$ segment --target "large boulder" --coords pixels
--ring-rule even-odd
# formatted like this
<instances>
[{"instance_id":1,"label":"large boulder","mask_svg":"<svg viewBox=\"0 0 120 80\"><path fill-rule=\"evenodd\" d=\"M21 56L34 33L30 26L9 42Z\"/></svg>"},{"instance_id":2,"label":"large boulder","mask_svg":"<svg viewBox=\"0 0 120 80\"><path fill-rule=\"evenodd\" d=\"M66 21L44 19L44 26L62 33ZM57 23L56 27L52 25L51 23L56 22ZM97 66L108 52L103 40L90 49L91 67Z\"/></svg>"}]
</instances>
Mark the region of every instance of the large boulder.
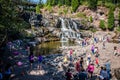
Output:
<instances>
[{"instance_id":1,"label":"large boulder","mask_svg":"<svg viewBox=\"0 0 120 80\"><path fill-rule=\"evenodd\" d=\"M120 68L118 68L114 70L114 74L117 79L118 80L120 80Z\"/></svg>"}]
</instances>

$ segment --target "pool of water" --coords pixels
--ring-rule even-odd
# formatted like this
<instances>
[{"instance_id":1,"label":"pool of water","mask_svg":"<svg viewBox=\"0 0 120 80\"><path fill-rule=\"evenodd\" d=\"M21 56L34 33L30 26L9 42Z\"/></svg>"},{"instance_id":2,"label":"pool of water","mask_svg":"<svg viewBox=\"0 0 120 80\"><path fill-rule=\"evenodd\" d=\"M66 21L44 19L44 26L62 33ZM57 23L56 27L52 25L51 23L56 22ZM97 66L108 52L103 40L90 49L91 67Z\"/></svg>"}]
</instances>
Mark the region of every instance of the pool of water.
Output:
<instances>
[{"instance_id":1,"label":"pool of water","mask_svg":"<svg viewBox=\"0 0 120 80\"><path fill-rule=\"evenodd\" d=\"M52 42L46 42L42 43L39 45L35 47L34 51L35 55L39 55L40 54L45 55L58 53L56 52L61 48L59 47L66 46L71 46L76 45L72 42L62 42L58 41L54 41Z\"/></svg>"}]
</instances>

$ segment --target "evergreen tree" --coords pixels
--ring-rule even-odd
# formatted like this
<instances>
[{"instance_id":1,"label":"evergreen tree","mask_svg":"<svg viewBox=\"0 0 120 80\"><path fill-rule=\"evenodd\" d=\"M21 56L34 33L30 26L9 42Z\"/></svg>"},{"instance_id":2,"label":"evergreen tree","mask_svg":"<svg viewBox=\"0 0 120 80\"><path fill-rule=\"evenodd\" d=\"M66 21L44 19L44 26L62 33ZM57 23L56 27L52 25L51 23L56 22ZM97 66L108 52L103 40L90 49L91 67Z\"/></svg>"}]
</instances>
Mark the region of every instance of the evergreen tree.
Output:
<instances>
[{"instance_id":1,"label":"evergreen tree","mask_svg":"<svg viewBox=\"0 0 120 80\"><path fill-rule=\"evenodd\" d=\"M52 4L53 0L47 0L47 3L46 1L47 5L52 6Z\"/></svg>"},{"instance_id":2,"label":"evergreen tree","mask_svg":"<svg viewBox=\"0 0 120 80\"><path fill-rule=\"evenodd\" d=\"M118 18L119 24L119 28L120 26L120 10L119 13L119 20Z\"/></svg>"},{"instance_id":3,"label":"evergreen tree","mask_svg":"<svg viewBox=\"0 0 120 80\"><path fill-rule=\"evenodd\" d=\"M40 8L38 4L36 7L36 14L40 14Z\"/></svg>"},{"instance_id":4,"label":"evergreen tree","mask_svg":"<svg viewBox=\"0 0 120 80\"><path fill-rule=\"evenodd\" d=\"M78 0L72 0L71 4L73 12L74 10L74 13L77 9L79 5L79 4Z\"/></svg>"},{"instance_id":5,"label":"evergreen tree","mask_svg":"<svg viewBox=\"0 0 120 80\"><path fill-rule=\"evenodd\" d=\"M0 0L0 20L1 18L0 23L0 35L4 36L5 37L0 37L0 47L1 45L1 39L3 39L2 42L9 39L10 39L14 38L10 36L12 35L16 35L16 32L18 37L19 34L18 33L22 31L24 28L28 27L28 24L19 16L21 15L17 9L16 10L17 6L13 0ZM17 1L19 0L16 0L17 4L18 2Z\"/></svg>"},{"instance_id":6,"label":"evergreen tree","mask_svg":"<svg viewBox=\"0 0 120 80\"><path fill-rule=\"evenodd\" d=\"M56 0L52 0L52 4L53 6L58 4L58 1Z\"/></svg>"},{"instance_id":7,"label":"evergreen tree","mask_svg":"<svg viewBox=\"0 0 120 80\"><path fill-rule=\"evenodd\" d=\"M102 0L102 6L106 5L105 4L105 0Z\"/></svg>"},{"instance_id":8,"label":"evergreen tree","mask_svg":"<svg viewBox=\"0 0 120 80\"><path fill-rule=\"evenodd\" d=\"M97 7L98 0L88 0L89 6L91 9L96 9Z\"/></svg>"},{"instance_id":9,"label":"evergreen tree","mask_svg":"<svg viewBox=\"0 0 120 80\"><path fill-rule=\"evenodd\" d=\"M114 15L113 8L111 8L108 15L108 28L109 30L113 30L114 26Z\"/></svg>"},{"instance_id":10,"label":"evergreen tree","mask_svg":"<svg viewBox=\"0 0 120 80\"><path fill-rule=\"evenodd\" d=\"M78 0L79 4L80 5L83 0Z\"/></svg>"},{"instance_id":11,"label":"evergreen tree","mask_svg":"<svg viewBox=\"0 0 120 80\"><path fill-rule=\"evenodd\" d=\"M43 6L43 1L41 0L39 0L39 7L42 8Z\"/></svg>"},{"instance_id":12,"label":"evergreen tree","mask_svg":"<svg viewBox=\"0 0 120 80\"><path fill-rule=\"evenodd\" d=\"M104 20L100 20L100 27L102 30L106 30L106 29L105 25Z\"/></svg>"},{"instance_id":13,"label":"evergreen tree","mask_svg":"<svg viewBox=\"0 0 120 80\"><path fill-rule=\"evenodd\" d=\"M69 0L65 0L65 5L70 6L71 5L71 1Z\"/></svg>"}]
</instances>

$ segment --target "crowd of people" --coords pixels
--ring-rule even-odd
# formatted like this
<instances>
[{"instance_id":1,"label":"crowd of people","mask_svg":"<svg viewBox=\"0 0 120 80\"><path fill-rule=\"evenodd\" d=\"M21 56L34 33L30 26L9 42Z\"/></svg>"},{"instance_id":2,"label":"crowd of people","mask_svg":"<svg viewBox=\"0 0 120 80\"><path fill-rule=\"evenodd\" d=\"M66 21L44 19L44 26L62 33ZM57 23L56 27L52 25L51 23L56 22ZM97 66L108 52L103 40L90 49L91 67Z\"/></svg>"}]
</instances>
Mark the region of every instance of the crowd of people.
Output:
<instances>
[{"instance_id":1,"label":"crowd of people","mask_svg":"<svg viewBox=\"0 0 120 80\"><path fill-rule=\"evenodd\" d=\"M101 44L102 42L102 48L105 49L106 49L106 43L110 41L109 37L105 36L104 35L103 39L96 37L90 38L86 38L82 41L81 45L83 50L83 53L84 55L80 57L80 60L77 55L78 55L79 51L78 53L77 50L73 50L72 47L67 55L65 55L63 62L66 64L69 60L71 65L72 64L73 64L75 69L74 69L76 73L77 74L73 74L71 69L68 65L68 68L66 72L65 71L65 76L66 80L88 80L92 79L96 76L99 80L110 80L112 76L111 73L111 63L108 59L104 65L100 65L99 58L101 54L99 52L99 47L94 45L100 42ZM0 59L0 80L10 80L10 77L12 73L12 65L9 63L5 65L3 63L5 62ZM30 65L30 69L33 69L34 58L33 47L27 47L27 52L29 55L28 54L28 58ZM37 58L38 64L38 69L42 70L42 66L41 64L43 60L43 58L41 54L39 54ZM114 46L113 49L114 50L113 53L115 56L119 56L120 52L120 49L116 46ZM96 68L100 68L99 74L95 74L94 72ZM91 46L90 51L91 52L87 52L86 48L85 47L90 45ZM20 62L18 62L17 65L20 66L23 64ZM10 42L8 46L10 46L12 46L12 45ZM18 53L13 53L16 55L18 55ZM18 41L19 44L16 44L20 46L20 41L19 43ZM10 51L13 49L10 47ZM93 58L94 56L94 60Z\"/></svg>"},{"instance_id":2,"label":"crowd of people","mask_svg":"<svg viewBox=\"0 0 120 80\"><path fill-rule=\"evenodd\" d=\"M85 57L80 56L82 57L81 58L76 60L75 60L74 53L76 56L75 51L76 50L70 49L70 50L68 54L70 55L64 58L66 60L64 60L65 62L70 61L73 65L75 61L75 68L75 69L77 73L78 74L72 74L72 71L69 67L68 70L65 75L66 76L66 80L92 80L90 79L95 80L97 79L92 79L94 78L93 77L93 73L95 77L96 75L96 78L100 80L110 80L112 76L111 73L111 62L109 60L107 61L106 62L104 65L100 65L99 58L99 57L101 54L99 52L99 47L94 45L100 42L101 44L102 42L102 48L105 49L106 49L106 43L110 41L109 36L108 38L105 34L105 37L104 35L102 40L101 38L99 39L98 37L94 37L91 39L85 38L82 42L82 47L84 48L86 46L91 45L91 51L89 52L86 51L88 50L84 50L83 54L85 54ZM120 53L119 47L118 49L117 46L114 46L113 48L114 52L113 50L113 55L118 56ZM100 68L99 74L95 74L94 71L95 71L95 67L98 68ZM79 76L76 78L73 76L75 75ZM88 41L92 40L91 42L93 43L89 44L91 43ZM91 57L93 56L94 58ZM79 55L79 52L78 53Z\"/></svg>"}]
</instances>

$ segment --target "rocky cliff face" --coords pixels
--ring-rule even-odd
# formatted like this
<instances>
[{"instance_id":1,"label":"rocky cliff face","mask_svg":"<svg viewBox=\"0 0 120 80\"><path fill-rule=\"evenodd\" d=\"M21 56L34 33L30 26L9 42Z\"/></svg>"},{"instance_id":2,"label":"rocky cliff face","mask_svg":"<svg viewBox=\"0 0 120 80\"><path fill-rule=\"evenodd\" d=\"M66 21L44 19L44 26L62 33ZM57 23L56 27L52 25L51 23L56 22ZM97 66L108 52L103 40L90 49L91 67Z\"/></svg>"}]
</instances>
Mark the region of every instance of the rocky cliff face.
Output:
<instances>
[{"instance_id":1,"label":"rocky cliff face","mask_svg":"<svg viewBox=\"0 0 120 80\"><path fill-rule=\"evenodd\" d=\"M70 7L61 6L63 7L60 7L56 6L52 8L51 7L52 11L53 12L49 13L49 10L42 9L41 11L43 11L41 12L45 14L43 15L47 18L50 18L51 17L50 14L55 15L53 16L63 17L77 19L82 22L80 22L82 25L82 29L86 29L85 30L92 26L93 27L98 30L100 30L99 26L100 22L100 20L104 20L105 22L106 28L107 26L108 14L109 10L108 8L100 6L97 7L97 10L94 11L89 9L88 6L79 6L76 12L74 13L73 14ZM115 14L114 13L115 19L115 26L118 26L118 16L119 8L116 8L114 12ZM92 22L90 21L90 17L92 17ZM67 10L67 11L66 15L65 12L63 11ZM61 11L61 15L60 13ZM47 17L48 16L50 17ZM54 20L54 17L53 18Z\"/></svg>"}]
</instances>

